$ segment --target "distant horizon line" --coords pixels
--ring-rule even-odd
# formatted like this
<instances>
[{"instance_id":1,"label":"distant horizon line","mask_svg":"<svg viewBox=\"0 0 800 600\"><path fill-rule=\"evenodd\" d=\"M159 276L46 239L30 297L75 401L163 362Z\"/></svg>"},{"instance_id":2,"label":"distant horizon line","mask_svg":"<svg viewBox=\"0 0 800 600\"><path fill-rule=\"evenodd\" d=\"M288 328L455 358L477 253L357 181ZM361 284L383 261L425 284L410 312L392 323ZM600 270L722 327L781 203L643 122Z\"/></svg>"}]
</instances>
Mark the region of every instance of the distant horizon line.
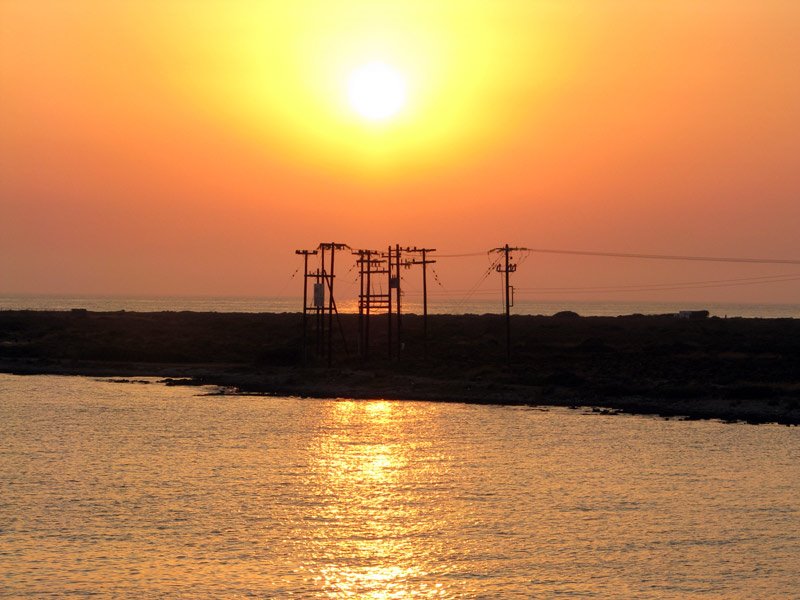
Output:
<instances>
[{"instance_id":1,"label":"distant horizon line","mask_svg":"<svg viewBox=\"0 0 800 600\"><path fill-rule=\"evenodd\" d=\"M168 299L183 300L267 300L302 301L302 295L228 295L194 294L86 293L63 293L53 292L43 293L21 292L0 292L0 299L9 298L21 299L26 298L73 299L107 299L156 300ZM704 303L718 305L747 306L800 306L800 302L750 301L671 299L626 299L582 298L578 299L560 298L533 298L531 299L517 299L515 304L545 304L549 305L561 303L586 304L606 303L617 304L691 304ZM496 303L497 299L472 298L466 302L459 299L448 299L433 297L427 301L437 304L489 304ZM640 293L648 292L636 290ZM417 303L411 299L410 303ZM660 290L649 290L655 292Z\"/></svg>"}]
</instances>

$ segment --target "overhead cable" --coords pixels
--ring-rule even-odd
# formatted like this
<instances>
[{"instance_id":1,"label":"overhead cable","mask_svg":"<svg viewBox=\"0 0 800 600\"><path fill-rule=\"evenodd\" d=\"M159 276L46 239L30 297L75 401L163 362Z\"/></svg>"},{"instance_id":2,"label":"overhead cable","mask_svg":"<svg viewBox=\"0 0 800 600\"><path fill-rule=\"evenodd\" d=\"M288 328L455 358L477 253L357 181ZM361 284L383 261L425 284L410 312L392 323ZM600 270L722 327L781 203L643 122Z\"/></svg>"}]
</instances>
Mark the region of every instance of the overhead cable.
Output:
<instances>
[{"instance_id":1,"label":"overhead cable","mask_svg":"<svg viewBox=\"0 0 800 600\"><path fill-rule=\"evenodd\" d=\"M800 259L785 259L742 257L723 257L638 253L633 253L577 250L566 249L532 248L523 248L527 252L545 254L552 254L620 258L655 260L690 261L707 262L747 263L760 264L785 264L800 265ZM448 254L439 254L436 258L456 258L480 256L485 256L487 252L469 252L471 253Z\"/></svg>"}]
</instances>

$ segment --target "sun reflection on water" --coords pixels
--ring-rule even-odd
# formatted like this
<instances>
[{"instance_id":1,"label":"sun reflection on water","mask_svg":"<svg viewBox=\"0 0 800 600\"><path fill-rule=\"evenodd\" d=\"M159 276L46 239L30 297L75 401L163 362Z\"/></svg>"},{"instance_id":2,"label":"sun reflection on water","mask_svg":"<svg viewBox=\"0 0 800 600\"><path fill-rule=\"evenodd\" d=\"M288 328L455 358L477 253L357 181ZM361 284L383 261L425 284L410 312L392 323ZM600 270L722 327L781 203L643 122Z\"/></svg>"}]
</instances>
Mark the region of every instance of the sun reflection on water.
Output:
<instances>
[{"instance_id":1,"label":"sun reflection on water","mask_svg":"<svg viewBox=\"0 0 800 600\"><path fill-rule=\"evenodd\" d=\"M321 557L326 566L318 570L320 583L332 597L359 597L380 599L440 596L443 585L420 581L430 576L421 566L426 552L424 532L419 531L419 523L426 521L420 513L420 504L407 492L416 485L412 479L418 476L409 467L409 453L413 451L413 444L408 443L406 428L416 420L408 418L409 407L386 401L340 401L330 404L313 454L316 458L312 485L317 486L315 494L319 499L319 518L324 525L316 532L312 541L313 562L319 565Z\"/></svg>"}]
</instances>

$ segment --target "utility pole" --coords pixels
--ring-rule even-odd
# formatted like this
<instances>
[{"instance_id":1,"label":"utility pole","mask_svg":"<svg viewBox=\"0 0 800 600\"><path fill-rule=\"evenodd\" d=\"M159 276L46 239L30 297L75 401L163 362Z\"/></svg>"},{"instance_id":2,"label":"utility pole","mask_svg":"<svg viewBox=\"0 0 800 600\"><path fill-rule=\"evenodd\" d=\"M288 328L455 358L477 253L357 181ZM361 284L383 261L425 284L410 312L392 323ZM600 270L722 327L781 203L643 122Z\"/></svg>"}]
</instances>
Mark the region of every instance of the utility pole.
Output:
<instances>
[{"instance_id":1,"label":"utility pole","mask_svg":"<svg viewBox=\"0 0 800 600\"><path fill-rule=\"evenodd\" d=\"M398 243L395 247L395 256L396 264L395 266L396 282L397 324L397 358L400 360L403 348L402 314L401 309L401 276L400 272L401 260L401 249Z\"/></svg>"},{"instance_id":2,"label":"utility pole","mask_svg":"<svg viewBox=\"0 0 800 600\"><path fill-rule=\"evenodd\" d=\"M371 276L373 272L373 267L372 252L367 253L366 289L365 316L363 334L363 345L362 356L364 360L369 359L370 320L371 314L372 295ZM362 298L359 303L361 305L364 299Z\"/></svg>"},{"instance_id":3,"label":"utility pole","mask_svg":"<svg viewBox=\"0 0 800 600\"><path fill-rule=\"evenodd\" d=\"M396 342L396 353L399 361L403 347L402 334L401 284L401 278L400 274L402 249L397 243L394 248L390 245L387 252L384 256L388 262L388 281L389 285L388 294L389 299L388 308L388 353L390 360L393 355L393 349L392 318L393 308L392 291L395 290L396 314L396 331L397 335Z\"/></svg>"},{"instance_id":4,"label":"utility pole","mask_svg":"<svg viewBox=\"0 0 800 600\"><path fill-rule=\"evenodd\" d=\"M506 350L507 360L510 365L511 359L511 337L510 314L510 309L513 304L513 288L510 284L510 273L515 272L517 268L516 264L511 262L511 253L517 251L524 251L528 248L514 247L510 247L507 243L503 247L491 249L490 252L504 253L504 266L498 263L494 269L499 273L505 274L505 313L506 335Z\"/></svg>"},{"instance_id":5,"label":"utility pole","mask_svg":"<svg viewBox=\"0 0 800 600\"><path fill-rule=\"evenodd\" d=\"M359 250L352 253L358 255L357 264L359 268L359 282L360 286L358 302L358 326L359 336L357 350L363 358L365 351L364 321L365 275L365 251Z\"/></svg>"},{"instance_id":6,"label":"utility pole","mask_svg":"<svg viewBox=\"0 0 800 600\"><path fill-rule=\"evenodd\" d=\"M326 249L324 244L320 244L318 248L320 253L321 258L319 271L320 273L320 283L322 283L323 295L322 301L319 308L318 315L318 323L319 329L317 338L318 352L317 350L318 356L324 356L325 324L325 315L324 292L327 282L327 276L325 267L326 263Z\"/></svg>"},{"instance_id":7,"label":"utility pole","mask_svg":"<svg viewBox=\"0 0 800 600\"><path fill-rule=\"evenodd\" d=\"M387 335L388 357L391 361L392 355L392 282L392 262L393 256L392 247L388 246L388 253L385 255L387 260L388 287L387 292L388 299L387 310Z\"/></svg>"},{"instance_id":8,"label":"utility pole","mask_svg":"<svg viewBox=\"0 0 800 600\"><path fill-rule=\"evenodd\" d=\"M358 304L359 308L359 345L362 358L367 359L369 354L370 318L373 310L379 310L388 309L389 294L374 293L372 289L372 275L388 273L388 268L384 267L386 260L378 257L382 254L375 250L357 250L352 253L358 256L357 262L359 266L360 292Z\"/></svg>"},{"instance_id":9,"label":"utility pole","mask_svg":"<svg viewBox=\"0 0 800 600\"><path fill-rule=\"evenodd\" d=\"M322 344L324 323L323 317L324 315L324 285L322 271L318 265L314 275L314 301L315 323L315 341L316 355L321 357L323 348Z\"/></svg>"},{"instance_id":10,"label":"utility pole","mask_svg":"<svg viewBox=\"0 0 800 600\"><path fill-rule=\"evenodd\" d=\"M332 243L330 245L331 257L331 268L329 278L329 294L328 317L328 367L332 367L332 358L333 354L332 349L333 312L334 306L334 291L335 255L336 244Z\"/></svg>"},{"instance_id":11,"label":"utility pole","mask_svg":"<svg viewBox=\"0 0 800 600\"><path fill-rule=\"evenodd\" d=\"M337 321L341 331L341 322L339 322L334 295L335 263L335 254L337 250L349 249L348 244L329 242L331 243L321 243L317 249L321 252L322 264L322 274L323 282L327 283L329 298L328 297L327 349L328 366L331 367L333 359L333 316L335 311L337 314ZM326 250L330 252L330 271L326 273ZM344 335L342 329L342 336L344 341Z\"/></svg>"},{"instance_id":12,"label":"utility pole","mask_svg":"<svg viewBox=\"0 0 800 600\"><path fill-rule=\"evenodd\" d=\"M422 265L423 297L423 330L424 352L427 357L428 345L428 325L427 286L427 265L436 263L436 261L427 259L427 253L436 251L437 249L429 248L408 247L404 249L407 253L417 254L421 254L421 260L413 259L406 261L406 266L417 265Z\"/></svg>"},{"instance_id":13,"label":"utility pole","mask_svg":"<svg viewBox=\"0 0 800 600\"><path fill-rule=\"evenodd\" d=\"M309 276L308 269L308 257L311 255L318 255L318 250L296 250L295 253L303 256L304 264L303 268L304 272L303 277L303 306L302 329L302 362L305 367L307 361L307 324L308 302L308 288L307 290Z\"/></svg>"}]
</instances>

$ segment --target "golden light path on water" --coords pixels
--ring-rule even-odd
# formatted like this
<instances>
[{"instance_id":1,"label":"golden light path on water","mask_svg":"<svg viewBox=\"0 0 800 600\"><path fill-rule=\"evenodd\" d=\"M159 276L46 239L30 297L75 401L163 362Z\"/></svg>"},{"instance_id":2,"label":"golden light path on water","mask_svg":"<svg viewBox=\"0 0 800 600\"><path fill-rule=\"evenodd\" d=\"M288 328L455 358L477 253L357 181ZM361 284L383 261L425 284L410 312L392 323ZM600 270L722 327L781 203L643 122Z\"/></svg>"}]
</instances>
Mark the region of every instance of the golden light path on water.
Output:
<instances>
[{"instance_id":1,"label":"golden light path on water","mask_svg":"<svg viewBox=\"0 0 800 600\"><path fill-rule=\"evenodd\" d=\"M0 589L11 597L98 595L102 597L463 598L597 597L602 598L781 598L800 588L800 459L800 433L797 428L672 421L644 417L599 415L590 411L415 402L331 400L203 395L212 390L62 377L0 377Z\"/></svg>"},{"instance_id":2,"label":"golden light path on water","mask_svg":"<svg viewBox=\"0 0 800 600\"><path fill-rule=\"evenodd\" d=\"M325 495L339 500L322 509L321 517L333 522L341 519L354 520L361 524L358 537L339 544L336 539L322 539L317 545L317 552L329 554L333 564L323 568L321 577L326 590L348 596L368 592L371 598L404 598L411 594L407 581L426 575L415 562L415 555L408 524L419 522L418 510L414 505L394 502L391 490L405 487L409 475L407 453L412 450L401 442L404 433L391 416L393 404L385 401L365 403L344 401L331 404L329 416L338 426L331 435L322 439L316 453L320 458L315 467L316 479L325 490ZM359 422L367 424L377 438L396 441L392 443L362 444L352 443L348 433L351 426ZM375 495L366 492L375 488L382 489L381 493L366 505L355 506L351 499ZM357 557L363 566L349 567L339 564L341 558L348 555ZM442 583L432 585L431 592L441 588Z\"/></svg>"}]
</instances>

